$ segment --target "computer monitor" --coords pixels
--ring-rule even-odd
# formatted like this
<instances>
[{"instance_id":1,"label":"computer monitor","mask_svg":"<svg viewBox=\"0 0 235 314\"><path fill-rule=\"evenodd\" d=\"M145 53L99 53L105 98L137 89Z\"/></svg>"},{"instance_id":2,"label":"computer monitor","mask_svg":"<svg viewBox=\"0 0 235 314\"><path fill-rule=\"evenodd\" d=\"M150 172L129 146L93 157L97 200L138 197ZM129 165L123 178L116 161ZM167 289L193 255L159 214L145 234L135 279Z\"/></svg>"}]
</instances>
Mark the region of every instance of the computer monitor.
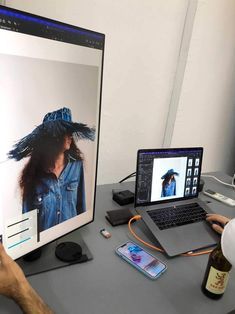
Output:
<instances>
[{"instance_id":1,"label":"computer monitor","mask_svg":"<svg viewBox=\"0 0 235 314\"><path fill-rule=\"evenodd\" d=\"M98 149L104 46L105 35L103 34L9 8L0 5L0 131L2 139L0 153L0 239L3 243L7 252L15 260L93 221L94 217Z\"/></svg>"}]
</instances>

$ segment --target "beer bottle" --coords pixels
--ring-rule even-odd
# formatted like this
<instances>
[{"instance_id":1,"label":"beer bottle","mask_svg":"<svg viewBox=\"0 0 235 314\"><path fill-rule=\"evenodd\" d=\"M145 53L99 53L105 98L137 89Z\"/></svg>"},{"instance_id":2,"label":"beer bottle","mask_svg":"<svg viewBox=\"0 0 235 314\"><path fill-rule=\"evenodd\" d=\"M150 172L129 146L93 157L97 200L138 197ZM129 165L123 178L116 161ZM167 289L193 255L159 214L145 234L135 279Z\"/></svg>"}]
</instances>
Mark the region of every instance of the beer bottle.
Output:
<instances>
[{"instance_id":1,"label":"beer bottle","mask_svg":"<svg viewBox=\"0 0 235 314\"><path fill-rule=\"evenodd\" d=\"M228 283L229 275L229 270L230 272L232 266L224 256L222 252L221 246L221 242L217 246L210 254L206 270L203 282L202 283L202 290L206 296L207 296L213 299L218 299L222 297L225 291L227 283Z\"/></svg>"}]
</instances>

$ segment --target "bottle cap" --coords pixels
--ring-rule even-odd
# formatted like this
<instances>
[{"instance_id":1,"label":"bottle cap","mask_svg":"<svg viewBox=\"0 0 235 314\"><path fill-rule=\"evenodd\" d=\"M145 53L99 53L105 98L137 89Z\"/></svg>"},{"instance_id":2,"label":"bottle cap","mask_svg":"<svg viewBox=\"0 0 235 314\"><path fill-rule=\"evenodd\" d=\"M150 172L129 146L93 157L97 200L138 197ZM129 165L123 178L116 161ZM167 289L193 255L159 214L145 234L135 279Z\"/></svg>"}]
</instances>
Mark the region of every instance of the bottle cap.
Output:
<instances>
[{"instance_id":1,"label":"bottle cap","mask_svg":"<svg viewBox=\"0 0 235 314\"><path fill-rule=\"evenodd\" d=\"M231 219L226 225L222 234L221 241L221 245L223 254L226 258L232 265L233 266L235 266L235 219Z\"/></svg>"}]
</instances>

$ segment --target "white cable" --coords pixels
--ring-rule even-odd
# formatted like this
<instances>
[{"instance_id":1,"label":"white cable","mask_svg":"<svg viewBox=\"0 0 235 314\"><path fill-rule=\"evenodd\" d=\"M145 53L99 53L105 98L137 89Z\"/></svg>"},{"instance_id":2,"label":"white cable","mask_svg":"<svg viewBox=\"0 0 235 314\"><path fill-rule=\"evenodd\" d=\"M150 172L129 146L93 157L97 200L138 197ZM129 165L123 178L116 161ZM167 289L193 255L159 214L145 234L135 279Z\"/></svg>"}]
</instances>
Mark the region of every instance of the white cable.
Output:
<instances>
[{"instance_id":1,"label":"white cable","mask_svg":"<svg viewBox=\"0 0 235 314\"><path fill-rule=\"evenodd\" d=\"M232 180L232 184L226 183L222 181L216 177L211 175L200 175L203 177L209 177L213 178L217 181L224 185L232 187L235 189L234 178L235 180L235 174Z\"/></svg>"}]
</instances>

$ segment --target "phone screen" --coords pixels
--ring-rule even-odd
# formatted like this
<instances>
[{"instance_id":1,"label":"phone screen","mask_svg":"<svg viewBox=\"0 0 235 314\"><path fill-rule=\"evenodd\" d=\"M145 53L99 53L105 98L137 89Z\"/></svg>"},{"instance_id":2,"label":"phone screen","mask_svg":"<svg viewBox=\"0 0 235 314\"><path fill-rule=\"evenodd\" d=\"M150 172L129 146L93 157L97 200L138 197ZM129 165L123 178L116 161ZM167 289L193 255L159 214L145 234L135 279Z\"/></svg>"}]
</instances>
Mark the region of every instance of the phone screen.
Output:
<instances>
[{"instance_id":1,"label":"phone screen","mask_svg":"<svg viewBox=\"0 0 235 314\"><path fill-rule=\"evenodd\" d=\"M141 247L136 244L131 242L127 242L127 243L118 248L117 251L127 258L130 262L145 272L152 277L157 278L161 272L162 272L166 269L166 265L147 252L142 249Z\"/></svg>"}]
</instances>

